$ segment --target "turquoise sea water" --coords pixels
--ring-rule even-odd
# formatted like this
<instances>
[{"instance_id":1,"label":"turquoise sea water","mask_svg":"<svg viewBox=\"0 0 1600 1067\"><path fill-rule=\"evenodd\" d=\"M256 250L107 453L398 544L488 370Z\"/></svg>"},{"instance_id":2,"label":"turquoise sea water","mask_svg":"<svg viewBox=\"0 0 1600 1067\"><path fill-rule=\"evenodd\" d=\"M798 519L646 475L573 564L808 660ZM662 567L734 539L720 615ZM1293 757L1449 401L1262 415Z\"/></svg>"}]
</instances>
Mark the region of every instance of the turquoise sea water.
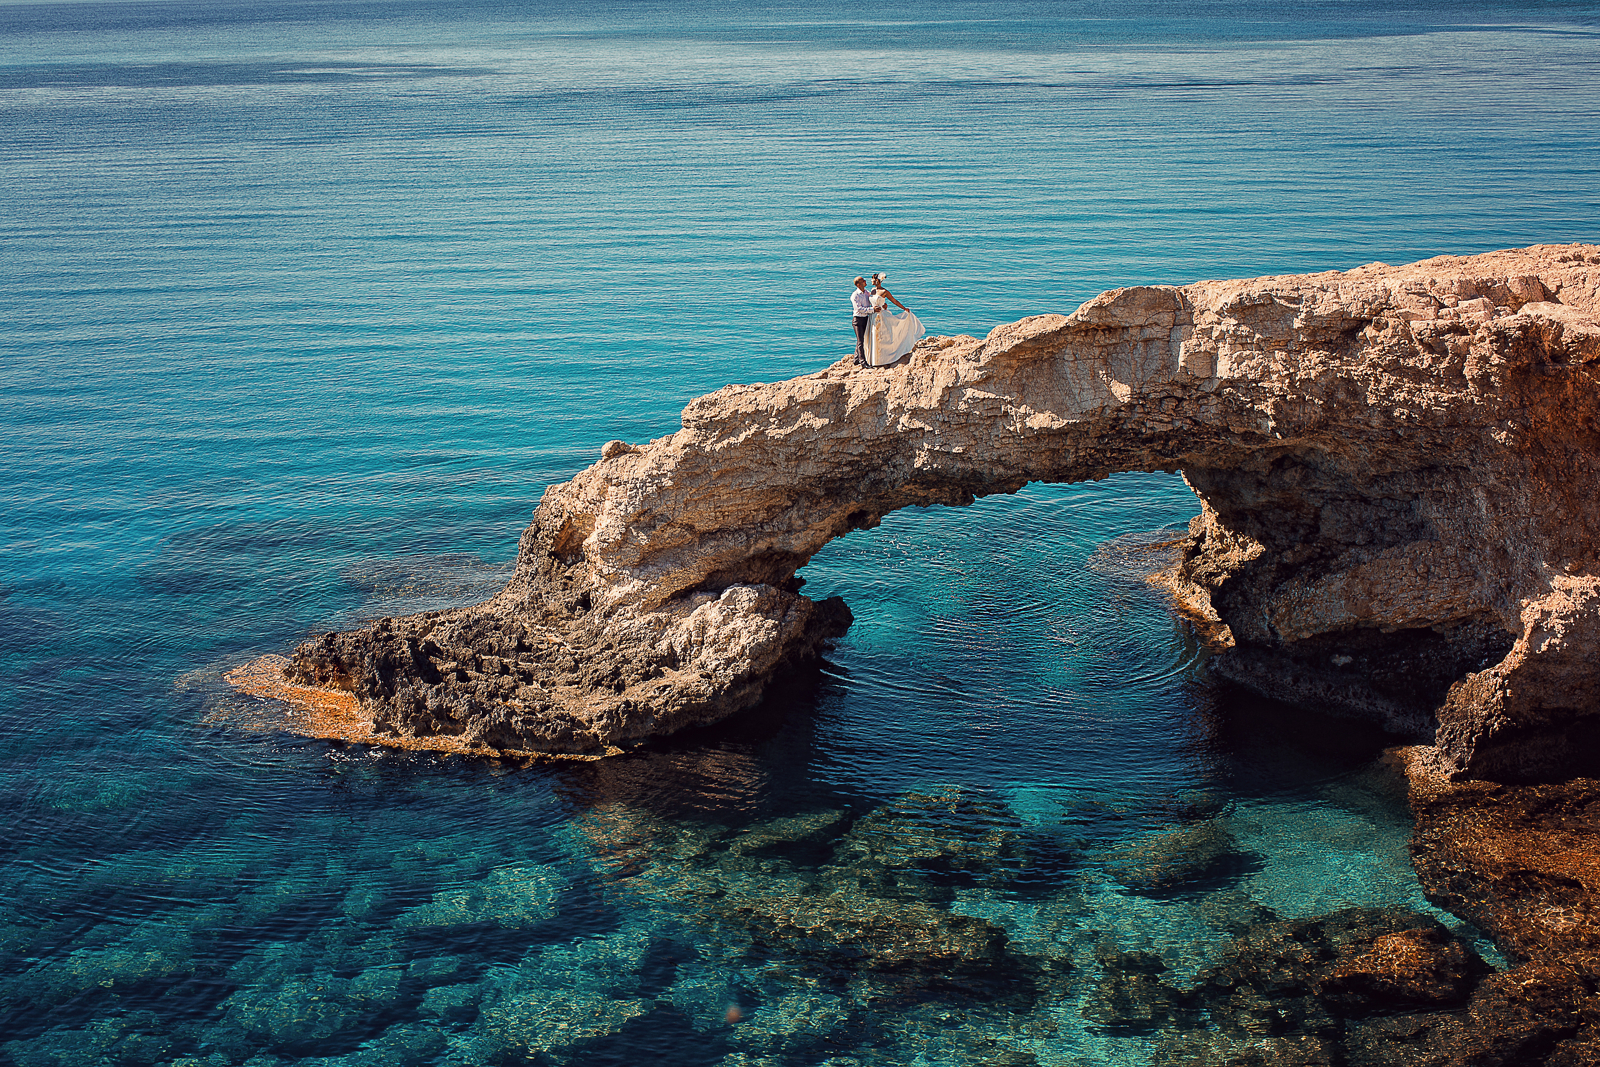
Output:
<instances>
[{"instance_id":1,"label":"turquoise sea water","mask_svg":"<svg viewBox=\"0 0 1600 1067\"><path fill-rule=\"evenodd\" d=\"M685 401L730 381L774 380L820 368L849 352L848 279L879 268L932 333L975 333L1125 284L1317 270L1600 236L1600 8L1593 4L1191 3L1160 11L1120 3L712 4L664 3L0 3L0 797L0 1063L172 1063L1143 1064L1164 1035L1102 1026L1089 1004L1099 949L1148 950L1191 975L1226 938L1224 912L1263 907L1290 918L1357 904L1425 907L1405 859L1406 815L1389 782L1366 765L1384 739L1231 692L1210 679L1192 633L1172 619L1121 550L1185 523L1198 507L1176 474L1135 475L894 516L831 546L806 569L807 593L845 595L858 621L825 664L733 723L601 763L524 767L307 741L277 730L219 680L229 667L370 616L473 601L499 588L539 493L591 463L603 441L669 434ZM993 921L1032 970L963 986L762 931L787 899ZM1228 846L1157 892L1128 873L1127 856L1195 827Z\"/></svg>"}]
</instances>

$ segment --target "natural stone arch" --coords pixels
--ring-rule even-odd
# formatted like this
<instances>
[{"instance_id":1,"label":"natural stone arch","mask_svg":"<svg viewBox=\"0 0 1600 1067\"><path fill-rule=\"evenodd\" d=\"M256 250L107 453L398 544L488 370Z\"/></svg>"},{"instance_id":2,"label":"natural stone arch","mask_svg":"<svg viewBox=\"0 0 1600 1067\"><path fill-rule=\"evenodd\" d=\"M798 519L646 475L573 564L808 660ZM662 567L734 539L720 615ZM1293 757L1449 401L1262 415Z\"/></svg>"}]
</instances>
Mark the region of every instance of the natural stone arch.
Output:
<instances>
[{"instance_id":1,"label":"natural stone arch","mask_svg":"<svg viewBox=\"0 0 1600 1067\"><path fill-rule=\"evenodd\" d=\"M1217 661L1224 672L1279 696L1372 714L1394 728L1427 734L1440 708L1442 757L1457 772L1539 767L1567 756L1551 737L1583 728L1600 692L1592 654L1600 637L1600 512L1594 507L1600 440L1595 368L1600 358L1600 247L1549 247L1312 275L1113 290L1068 315L1038 315L975 337L933 338L888 372L840 365L782 383L730 386L687 405L681 431L639 447L612 441L594 466L546 493L520 543L516 573L504 592L483 605L380 622L301 645L287 673L296 681L351 690L382 736L453 735L501 751L592 752L722 717L756 702L776 670L813 655L849 624L844 603L800 596L794 574L826 542L909 504L960 504L1035 482L1081 482L1121 471L1182 470L1204 506L1171 587L1192 612L1218 619L1233 650Z\"/></svg>"}]
</instances>

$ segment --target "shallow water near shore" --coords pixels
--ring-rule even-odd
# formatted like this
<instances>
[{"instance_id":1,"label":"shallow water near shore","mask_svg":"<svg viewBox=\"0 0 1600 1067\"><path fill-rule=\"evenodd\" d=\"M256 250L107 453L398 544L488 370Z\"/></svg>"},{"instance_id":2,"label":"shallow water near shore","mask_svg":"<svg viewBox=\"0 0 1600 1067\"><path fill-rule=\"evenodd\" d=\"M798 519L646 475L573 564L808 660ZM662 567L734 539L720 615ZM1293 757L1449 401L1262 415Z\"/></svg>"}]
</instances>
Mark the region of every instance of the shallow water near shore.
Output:
<instances>
[{"instance_id":1,"label":"shallow water near shore","mask_svg":"<svg viewBox=\"0 0 1600 1067\"><path fill-rule=\"evenodd\" d=\"M1398 782L1372 760L1390 739L1232 691L1209 677L1201 644L1143 579L1149 546L1177 535L1199 505L1175 472L1029 489L962 509L907 509L829 546L803 572L810 596L844 595L858 621L823 665L783 681L766 704L725 724L592 764L525 765L310 740L271 726L275 710L227 688L222 673L326 628L486 598L502 585L538 494L594 461L603 442L669 434L685 401L730 381L775 380L821 368L849 351L848 278L880 268L932 333L975 333L1121 285L1318 270L1600 236L1600 16L1593 5L1406 7L1350 4L1192 6L1181 22L1107 5L913 7L368 5L0 4L0 366L0 493L0 786L12 831L0 839L0 1063L1148 1064L1172 1026L1109 1020L1096 998L1108 953L1152 952L1180 985L1206 968L1242 923L1367 906L1429 911L1405 858L1409 821ZM992 967L990 931L1004 934L1008 964Z\"/></svg>"}]
</instances>

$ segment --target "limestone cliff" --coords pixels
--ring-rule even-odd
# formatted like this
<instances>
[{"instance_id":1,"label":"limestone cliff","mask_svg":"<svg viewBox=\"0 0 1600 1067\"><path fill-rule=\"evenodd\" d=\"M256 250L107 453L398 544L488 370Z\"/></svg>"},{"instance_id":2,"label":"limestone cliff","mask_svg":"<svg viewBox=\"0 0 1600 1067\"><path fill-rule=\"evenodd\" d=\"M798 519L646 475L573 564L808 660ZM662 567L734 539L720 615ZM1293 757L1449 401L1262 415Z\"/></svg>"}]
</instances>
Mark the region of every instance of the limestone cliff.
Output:
<instances>
[{"instance_id":1,"label":"limestone cliff","mask_svg":"<svg viewBox=\"0 0 1600 1067\"><path fill-rule=\"evenodd\" d=\"M298 648L287 673L296 682L351 690L381 736L452 735L506 751L591 752L723 717L758 700L775 671L813 654L850 624L844 603L803 597L795 574L826 542L909 504L963 504L1036 481L1074 482L1132 470L1182 471L1204 505L1171 586L1192 611L1219 619L1223 673L1278 697L1374 715L1396 729L1437 738L1436 764L1455 776L1535 777L1567 771L1600 732L1600 467L1600 247L1573 244L1308 275L1112 290L1067 315L1038 315L976 337L931 338L893 369L861 370L844 363L787 382L730 386L688 404L679 432L641 446L611 441L591 468L546 492L521 540L515 578L490 602L327 634Z\"/></svg>"}]
</instances>

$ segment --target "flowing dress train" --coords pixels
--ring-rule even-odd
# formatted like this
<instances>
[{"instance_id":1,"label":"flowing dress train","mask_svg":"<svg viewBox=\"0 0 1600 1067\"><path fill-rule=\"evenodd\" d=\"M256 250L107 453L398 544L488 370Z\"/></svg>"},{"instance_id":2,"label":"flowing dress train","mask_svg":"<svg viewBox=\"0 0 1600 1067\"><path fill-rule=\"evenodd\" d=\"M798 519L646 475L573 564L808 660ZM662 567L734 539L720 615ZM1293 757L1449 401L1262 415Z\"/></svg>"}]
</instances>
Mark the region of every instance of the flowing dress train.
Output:
<instances>
[{"instance_id":1,"label":"flowing dress train","mask_svg":"<svg viewBox=\"0 0 1600 1067\"><path fill-rule=\"evenodd\" d=\"M916 316L908 311L896 315L880 302L872 315L868 330L866 355L868 364L876 367L889 365L897 361L910 351L925 334L925 329Z\"/></svg>"}]
</instances>

